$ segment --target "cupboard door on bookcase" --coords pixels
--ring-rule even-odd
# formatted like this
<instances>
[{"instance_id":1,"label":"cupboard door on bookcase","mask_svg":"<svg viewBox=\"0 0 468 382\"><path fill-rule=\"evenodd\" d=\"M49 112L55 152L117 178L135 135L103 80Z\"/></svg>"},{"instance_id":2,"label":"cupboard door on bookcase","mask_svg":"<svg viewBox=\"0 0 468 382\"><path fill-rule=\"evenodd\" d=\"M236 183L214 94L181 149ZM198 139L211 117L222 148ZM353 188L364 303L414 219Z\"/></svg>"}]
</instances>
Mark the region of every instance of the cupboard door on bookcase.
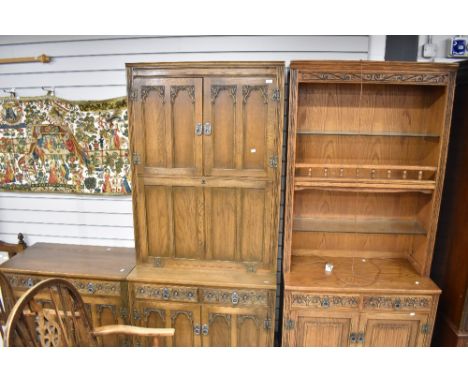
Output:
<instances>
[{"instance_id":1,"label":"cupboard door on bookcase","mask_svg":"<svg viewBox=\"0 0 468 382\"><path fill-rule=\"evenodd\" d=\"M126 323L122 314L121 306L113 301L91 299L87 299L90 303L90 308L92 313L93 321L95 327L110 325L126 324ZM105 336L99 339L98 340L102 346L118 346L125 343L126 340L125 336L111 335L113 336Z\"/></svg>"},{"instance_id":2,"label":"cupboard door on bookcase","mask_svg":"<svg viewBox=\"0 0 468 382\"><path fill-rule=\"evenodd\" d=\"M202 122L202 78L179 78L175 79L159 78L135 78L132 90L138 92L130 98L133 118L131 136L133 153L140 157L134 163L138 174L147 176L156 175L200 175L202 170L202 132L200 123Z\"/></svg>"},{"instance_id":3,"label":"cupboard door on bookcase","mask_svg":"<svg viewBox=\"0 0 468 382\"><path fill-rule=\"evenodd\" d=\"M404 347L429 346L430 339L428 335L429 329L428 314L411 312L407 313L398 313L392 312L390 313L365 313L361 314L359 335L360 335L359 341L362 346L379 347Z\"/></svg>"},{"instance_id":4,"label":"cupboard door on bookcase","mask_svg":"<svg viewBox=\"0 0 468 382\"><path fill-rule=\"evenodd\" d=\"M175 328L175 335L172 337L161 338L160 342L160 346L172 346L189 347L201 345L200 332L201 328L200 319L200 305L187 303L173 303L144 301L136 301L133 307L133 321L134 325L154 328ZM150 345L142 339L138 344L143 345Z\"/></svg>"},{"instance_id":5,"label":"cupboard door on bookcase","mask_svg":"<svg viewBox=\"0 0 468 382\"><path fill-rule=\"evenodd\" d=\"M283 331L283 346L318 347L322 347L329 346L333 347L344 346L351 346L355 345L357 338L356 332L358 328L359 316L359 312L348 312L324 311L299 309L290 311L289 317L285 315Z\"/></svg>"},{"instance_id":6,"label":"cupboard door on bookcase","mask_svg":"<svg viewBox=\"0 0 468 382\"><path fill-rule=\"evenodd\" d=\"M172 185L171 181L179 179L184 176L198 176L202 174L202 78L144 78L138 77L133 80L132 89L129 95L130 135L132 157L133 203L136 248L140 261L145 262L151 253L151 240L147 235L154 235L156 231L148 232L149 223L153 223L154 215L158 209L161 202L159 198L151 196L163 193L158 185ZM164 218L158 218L163 230L161 236L168 234L169 228L161 223ZM166 198L172 198L172 190ZM163 248L157 251L166 251L164 242Z\"/></svg>"},{"instance_id":7,"label":"cupboard door on bookcase","mask_svg":"<svg viewBox=\"0 0 468 382\"><path fill-rule=\"evenodd\" d=\"M276 234L277 228L275 224L278 207L273 196L276 190L272 182L255 180L248 181L244 180L234 180L230 182L216 181L217 187L210 187L211 180L207 180L207 186L204 193L206 249L206 259L213 260L234 261L252 263L257 267L265 269L276 269L274 261L277 241Z\"/></svg>"},{"instance_id":8,"label":"cupboard door on bookcase","mask_svg":"<svg viewBox=\"0 0 468 382\"><path fill-rule=\"evenodd\" d=\"M271 346L273 338L272 320L268 315L267 309L263 308L237 308L203 305L202 310L202 340L203 346L226 347L233 347L237 346L246 347L252 346L256 347L261 346Z\"/></svg>"},{"instance_id":9,"label":"cupboard door on bookcase","mask_svg":"<svg viewBox=\"0 0 468 382\"><path fill-rule=\"evenodd\" d=\"M279 123L281 120L277 78L261 78L234 77L230 78L204 78L204 103L203 107L204 123L204 173L209 176L258 177L274 179L280 168L278 162L280 135Z\"/></svg>"},{"instance_id":10,"label":"cupboard door on bookcase","mask_svg":"<svg viewBox=\"0 0 468 382\"><path fill-rule=\"evenodd\" d=\"M145 197L148 208L145 214L146 218L147 248L149 258L161 257L193 259L203 259L205 255L204 222L204 202L203 189L195 182L191 185L183 185L183 182L176 182L172 185L163 185L165 181L155 179L152 186L145 186Z\"/></svg>"}]
</instances>

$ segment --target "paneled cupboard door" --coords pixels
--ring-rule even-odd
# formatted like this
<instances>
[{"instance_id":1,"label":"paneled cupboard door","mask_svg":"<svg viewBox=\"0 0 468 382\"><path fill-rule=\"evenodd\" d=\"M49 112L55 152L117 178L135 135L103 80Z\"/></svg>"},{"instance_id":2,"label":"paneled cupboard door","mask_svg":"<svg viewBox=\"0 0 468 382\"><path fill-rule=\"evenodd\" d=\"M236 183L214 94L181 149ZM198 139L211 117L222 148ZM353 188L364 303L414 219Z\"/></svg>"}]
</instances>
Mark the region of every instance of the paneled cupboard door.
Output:
<instances>
[{"instance_id":1,"label":"paneled cupboard door","mask_svg":"<svg viewBox=\"0 0 468 382\"><path fill-rule=\"evenodd\" d=\"M151 177L156 175L163 176L196 176L202 174L202 78L150 78L142 80L138 78L134 80L132 103L133 108L132 135L133 162L139 176Z\"/></svg>"},{"instance_id":2,"label":"paneled cupboard door","mask_svg":"<svg viewBox=\"0 0 468 382\"><path fill-rule=\"evenodd\" d=\"M200 305L195 304L146 302L135 302L133 309L133 324L138 326L157 328L175 328L175 333L174 337L168 337L160 341L160 346L167 346L190 347L201 345L201 334ZM150 345L143 340L139 345Z\"/></svg>"},{"instance_id":3,"label":"paneled cupboard door","mask_svg":"<svg viewBox=\"0 0 468 382\"><path fill-rule=\"evenodd\" d=\"M269 335L273 325L272 321L268 316L268 310L255 308L237 308L213 306L205 306L202 307L202 342L203 346L218 347L247 347L252 346L256 347L263 346L273 346L270 342L273 336Z\"/></svg>"},{"instance_id":4,"label":"paneled cupboard door","mask_svg":"<svg viewBox=\"0 0 468 382\"><path fill-rule=\"evenodd\" d=\"M398 314L393 312L391 313L365 313L361 314L359 332L361 337L359 342L362 346L379 347L385 346L388 347L404 347L427 346L430 344L425 344L429 329L428 324L428 314L414 313L404 313Z\"/></svg>"},{"instance_id":5,"label":"paneled cupboard door","mask_svg":"<svg viewBox=\"0 0 468 382\"><path fill-rule=\"evenodd\" d=\"M359 313L355 312L338 312L324 311L302 310L292 310L290 318L285 321L285 326L283 329L283 345L288 346L309 347L307 346L326 347L334 347L351 346L355 344L357 340L356 331L357 333L359 318Z\"/></svg>"},{"instance_id":6,"label":"paneled cupboard door","mask_svg":"<svg viewBox=\"0 0 468 382\"><path fill-rule=\"evenodd\" d=\"M204 175L209 176L252 177L273 179L275 175L278 157L278 132L276 128L278 124L279 97L275 91L277 84L273 84L273 80L268 78L232 77L234 78L204 78L204 100L203 107L204 129L203 137L204 163Z\"/></svg>"}]
</instances>

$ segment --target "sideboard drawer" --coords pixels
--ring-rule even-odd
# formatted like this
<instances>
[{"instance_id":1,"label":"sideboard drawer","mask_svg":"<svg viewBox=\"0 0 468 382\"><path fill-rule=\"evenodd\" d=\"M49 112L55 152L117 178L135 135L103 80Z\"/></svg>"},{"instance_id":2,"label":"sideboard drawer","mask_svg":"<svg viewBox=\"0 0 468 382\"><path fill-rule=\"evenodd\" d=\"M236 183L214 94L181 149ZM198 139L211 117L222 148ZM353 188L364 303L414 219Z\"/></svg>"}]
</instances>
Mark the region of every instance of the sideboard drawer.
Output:
<instances>
[{"instance_id":1,"label":"sideboard drawer","mask_svg":"<svg viewBox=\"0 0 468 382\"><path fill-rule=\"evenodd\" d=\"M337 308L358 310L360 307L360 302L361 298L359 295L329 294L303 293L299 292L292 292L290 296L290 301L291 307L297 308L320 309Z\"/></svg>"},{"instance_id":2,"label":"sideboard drawer","mask_svg":"<svg viewBox=\"0 0 468 382\"><path fill-rule=\"evenodd\" d=\"M160 301L190 302L198 302L198 288L193 287L173 286L162 286L158 285L148 284L134 283L132 287L136 299L148 299Z\"/></svg>"},{"instance_id":3,"label":"sideboard drawer","mask_svg":"<svg viewBox=\"0 0 468 382\"><path fill-rule=\"evenodd\" d=\"M204 288L201 294L203 303L214 304L220 304L234 306L250 306L254 305L261 306L268 306L268 290L254 290L220 289Z\"/></svg>"},{"instance_id":4,"label":"sideboard drawer","mask_svg":"<svg viewBox=\"0 0 468 382\"><path fill-rule=\"evenodd\" d=\"M72 283L77 288L78 292L82 295L111 296L120 296L121 291L120 282L110 281L104 281L84 279L77 279L62 277L60 277ZM14 289L29 289L41 281L51 278L47 276L40 276L20 274L16 274L6 273L6 276Z\"/></svg>"},{"instance_id":5,"label":"sideboard drawer","mask_svg":"<svg viewBox=\"0 0 468 382\"><path fill-rule=\"evenodd\" d=\"M425 296L416 296L394 295L363 295L363 310L368 311L429 311L432 309L433 301L433 297L429 295Z\"/></svg>"}]
</instances>

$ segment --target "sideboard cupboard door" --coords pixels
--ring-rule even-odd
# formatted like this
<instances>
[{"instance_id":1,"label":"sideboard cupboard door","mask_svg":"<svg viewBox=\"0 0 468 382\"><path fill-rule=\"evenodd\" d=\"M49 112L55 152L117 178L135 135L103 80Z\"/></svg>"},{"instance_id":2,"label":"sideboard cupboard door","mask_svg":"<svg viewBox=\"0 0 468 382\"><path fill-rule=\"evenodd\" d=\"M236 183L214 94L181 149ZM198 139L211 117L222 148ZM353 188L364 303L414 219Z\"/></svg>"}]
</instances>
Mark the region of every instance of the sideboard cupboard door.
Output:
<instances>
[{"instance_id":1,"label":"sideboard cupboard door","mask_svg":"<svg viewBox=\"0 0 468 382\"><path fill-rule=\"evenodd\" d=\"M203 346L216 347L248 347L271 346L270 340L274 337L270 333L273 324L271 319L268 315L268 310L263 308L240 308L224 307L204 305L202 308L202 342Z\"/></svg>"},{"instance_id":2,"label":"sideboard cupboard door","mask_svg":"<svg viewBox=\"0 0 468 382\"><path fill-rule=\"evenodd\" d=\"M365 313L361 314L359 334L364 336L360 338L360 345L372 347L404 347L429 346L429 343L425 344L429 339L428 333L429 331L428 314L412 313Z\"/></svg>"},{"instance_id":3,"label":"sideboard cupboard door","mask_svg":"<svg viewBox=\"0 0 468 382\"><path fill-rule=\"evenodd\" d=\"M278 87L277 80L272 78L233 77L229 78L204 78L204 102L203 106L204 126L204 171L207 176L254 177L274 179L278 171L278 144L280 132L278 126L280 104L275 91Z\"/></svg>"},{"instance_id":4,"label":"sideboard cupboard door","mask_svg":"<svg viewBox=\"0 0 468 382\"><path fill-rule=\"evenodd\" d=\"M285 326L283 329L283 346L313 347L332 347L355 346L357 342L357 333L359 318L359 313L304 310L292 310L290 318L284 320Z\"/></svg>"},{"instance_id":5,"label":"sideboard cupboard door","mask_svg":"<svg viewBox=\"0 0 468 382\"><path fill-rule=\"evenodd\" d=\"M127 324L124 321L122 311L122 307L108 301L100 301L89 305L93 319L95 327L110 325ZM119 346L120 344L124 344L127 339L122 336L111 335L113 336L105 336L99 339L101 346Z\"/></svg>"},{"instance_id":6,"label":"sideboard cupboard door","mask_svg":"<svg viewBox=\"0 0 468 382\"><path fill-rule=\"evenodd\" d=\"M135 302L133 309L133 323L139 326L160 328L164 327L169 328L175 328L175 333L174 337L167 337L160 342L160 346L168 346L191 347L201 345L201 327L200 306L197 304L171 303L146 302ZM142 345L149 345L143 342Z\"/></svg>"},{"instance_id":7,"label":"sideboard cupboard door","mask_svg":"<svg viewBox=\"0 0 468 382\"><path fill-rule=\"evenodd\" d=\"M135 78L133 88L134 95L130 97L133 119L130 124L132 141L133 162L139 176L151 177L152 175L187 176L196 176L202 174L202 132L198 124L202 124L202 90L203 86L201 78L150 78L143 79Z\"/></svg>"}]
</instances>

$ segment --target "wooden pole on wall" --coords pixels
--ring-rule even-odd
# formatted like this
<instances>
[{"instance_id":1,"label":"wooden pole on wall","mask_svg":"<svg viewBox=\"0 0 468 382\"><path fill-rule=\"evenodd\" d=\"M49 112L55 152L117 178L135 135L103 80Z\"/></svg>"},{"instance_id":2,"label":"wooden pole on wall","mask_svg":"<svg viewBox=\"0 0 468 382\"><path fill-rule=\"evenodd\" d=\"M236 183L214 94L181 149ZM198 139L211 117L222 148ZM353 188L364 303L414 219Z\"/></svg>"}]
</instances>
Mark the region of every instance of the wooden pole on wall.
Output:
<instances>
[{"instance_id":1,"label":"wooden pole on wall","mask_svg":"<svg viewBox=\"0 0 468 382\"><path fill-rule=\"evenodd\" d=\"M47 63L51 61L51 57L44 54L37 57L28 57L8 58L0 58L0 64L7 64L22 63L39 62L43 63Z\"/></svg>"}]
</instances>

